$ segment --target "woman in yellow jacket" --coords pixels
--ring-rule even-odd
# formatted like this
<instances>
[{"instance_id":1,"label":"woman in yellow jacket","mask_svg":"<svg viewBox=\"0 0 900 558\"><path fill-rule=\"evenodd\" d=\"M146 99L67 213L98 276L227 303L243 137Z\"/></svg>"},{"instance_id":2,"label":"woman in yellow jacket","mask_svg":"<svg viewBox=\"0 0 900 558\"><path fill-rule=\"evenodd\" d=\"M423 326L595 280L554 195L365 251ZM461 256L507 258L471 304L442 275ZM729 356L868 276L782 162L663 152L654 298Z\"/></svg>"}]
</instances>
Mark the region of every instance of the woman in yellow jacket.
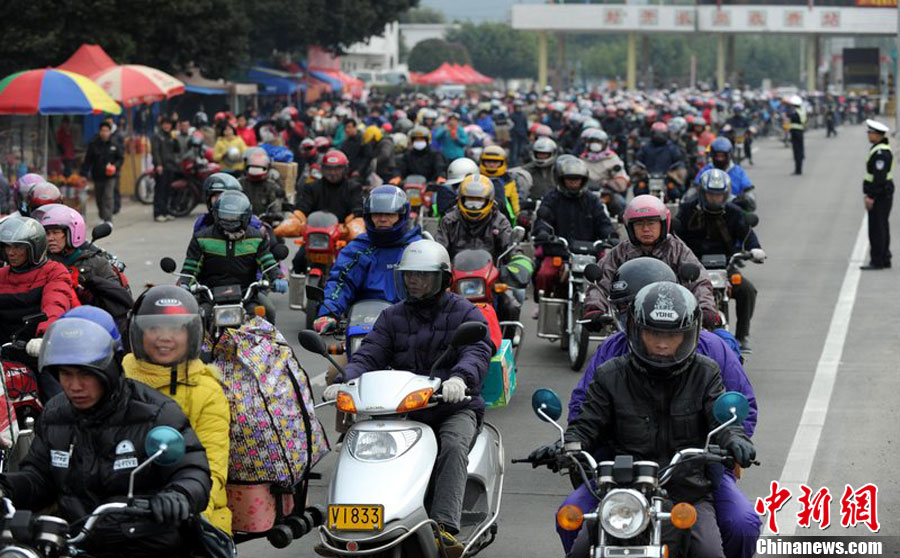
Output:
<instances>
[{"instance_id":1,"label":"woman in yellow jacket","mask_svg":"<svg viewBox=\"0 0 900 558\"><path fill-rule=\"evenodd\" d=\"M222 170L237 171L242 171L244 167L243 157L242 156L247 147L244 141L236 132L236 128L229 123L224 123L214 147L214 160L221 164Z\"/></svg>"},{"instance_id":2,"label":"woman in yellow jacket","mask_svg":"<svg viewBox=\"0 0 900 558\"><path fill-rule=\"evenodd\" d=\"M228 475L230 436L230 409L215 367L203 363L199 358L203 335L202 323L196 300L186 290L173 286L156 286L145 292L137 301L129 325L129 337L133 353L124 356L123 365L126 377L142 382L173 398L185 413L207 453L212 480L209 505L203 514L211 523L226 533L231 533L231 512L227 506L226 484Z\"/></svg>"}]
</instances>

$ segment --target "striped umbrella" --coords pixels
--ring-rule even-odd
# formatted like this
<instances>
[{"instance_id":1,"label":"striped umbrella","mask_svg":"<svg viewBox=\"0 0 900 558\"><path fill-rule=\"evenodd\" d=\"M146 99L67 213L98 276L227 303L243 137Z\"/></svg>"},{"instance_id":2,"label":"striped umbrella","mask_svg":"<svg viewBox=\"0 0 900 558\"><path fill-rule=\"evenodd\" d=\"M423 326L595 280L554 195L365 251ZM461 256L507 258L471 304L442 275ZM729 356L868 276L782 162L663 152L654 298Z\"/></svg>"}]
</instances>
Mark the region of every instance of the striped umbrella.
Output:
<instances>
[{"instance_id":1,"label":"striped umbrella","mask_svg":"<svg viewBox=\"0 0 900 558\"><path fill-rule=\"evenodd\" d=\"M183 82L162 71L142 65L120 65L109 68L91 76L92 80L114 99L126 107L157 102L184 93L185 87Z\"/></svg>"},{"instance_id":2,"label":"striped umbrella","mask_svg":"<svg viewBox=\"0 0 900 558\"><path fill-rule=\"evenodd\" d=\"M121 107L102 89L88 78L72 72L48 68L18 72L10 75L0 81L0 114L18 114L23 115L40 114L44 115L57 114L121 113Z\"/></svg>"}]
</instances>

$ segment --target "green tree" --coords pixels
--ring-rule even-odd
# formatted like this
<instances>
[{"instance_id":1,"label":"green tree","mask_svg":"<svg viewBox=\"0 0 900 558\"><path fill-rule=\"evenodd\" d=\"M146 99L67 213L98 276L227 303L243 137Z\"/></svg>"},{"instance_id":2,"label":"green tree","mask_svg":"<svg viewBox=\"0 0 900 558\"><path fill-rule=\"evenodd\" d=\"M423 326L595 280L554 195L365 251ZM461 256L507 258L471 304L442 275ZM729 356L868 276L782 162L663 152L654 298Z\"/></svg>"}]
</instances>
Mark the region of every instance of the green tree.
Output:
<instances>
[{"instance_id":1,"label":"green tree","mask_svg":"<svg viewBox=\"0 0 900 558\"><path fill-rule=\"evenodd\" d=\"M423 6L421 7L413 8L401 14L399 18L399 23L414 23L433 24L446 23L446 18L444 13L434 8Z\"/></svg>"},{"instance_id":2,"label":"green tree","mask_svg":"<svg viewBox=\"0 0 900 558\"><path fill-rule=\"evenodd\" d=\"M429 39L417 43L409 54L408 59L408 64L410 71L427 73L433 71L445 62L463 64L471 64L470 52L462 44L449 42L441 39Z\"/></svg>"},{"instance_id":3,"label":"green tree","mask_svg":"<svg viewBox=\"0 0 900 558\"><path fill-rule=\"evenodd\" d=\"M460 28L448 31L447 40L463 43L470 52L475 69L486 75L506 79L513 78L534 77L537 72L537 34L513 30L507 23L482 23L478 25L465 22Z\"/></svg>"}]
</instances>

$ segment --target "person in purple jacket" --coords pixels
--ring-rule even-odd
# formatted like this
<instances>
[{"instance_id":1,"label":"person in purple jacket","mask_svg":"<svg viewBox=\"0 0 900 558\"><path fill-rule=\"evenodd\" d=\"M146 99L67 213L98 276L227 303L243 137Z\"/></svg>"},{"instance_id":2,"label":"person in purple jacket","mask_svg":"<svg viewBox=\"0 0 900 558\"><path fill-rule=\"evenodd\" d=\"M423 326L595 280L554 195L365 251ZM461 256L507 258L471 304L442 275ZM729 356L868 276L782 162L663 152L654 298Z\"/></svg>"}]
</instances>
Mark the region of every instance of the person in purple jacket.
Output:
<instances>
[{"instance_id":1,"label":"person in purple jacket","mask_svg":"<svg viewBox=\"0 0 900 558\"><path fill-rule=\"evenodd\" d=\"M751 558L754 554L761 523L751 504L737 486L734 472L728 469L722 476L720 483L714 492L714 504L725 555L729 558ZM744 394L750 402L750 411L743 424L747 436L752 436L756 425L758 409L754 391L738 357L725 340L715 333L701 330L696 353L709 357L719 365L721 377L726 389ZM619 320L623 319L629 304L639 290L648 284L658 281L677 282L677 277L668 265L654 258L643 257L626 262L618 269L610 290L610 305L617 312ZM569 404L568 423L572 422L579 414L595 371L602 363L629 352L628 338L622 330L610 337L600 346L588 365L583 376L573 391ZM561 505L574 504L587 513L595 509L598 503L585 486L580 486ZM568 554L577 535L577 531L567 531L557 527L563 546Z\"/></svg>"}]
</instances>

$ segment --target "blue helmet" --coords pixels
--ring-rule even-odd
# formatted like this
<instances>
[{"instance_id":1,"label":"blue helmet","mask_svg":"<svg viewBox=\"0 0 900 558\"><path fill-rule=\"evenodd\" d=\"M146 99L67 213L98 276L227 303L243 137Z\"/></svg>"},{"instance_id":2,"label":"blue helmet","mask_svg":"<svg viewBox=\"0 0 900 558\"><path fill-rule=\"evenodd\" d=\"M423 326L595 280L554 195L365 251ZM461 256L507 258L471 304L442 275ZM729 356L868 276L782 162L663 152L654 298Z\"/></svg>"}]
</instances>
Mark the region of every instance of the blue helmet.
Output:
<instances>
[{"instance_id":1,"label":"blue helmet","mask_svg":"<svg viewBox=\"0 0 900 558\"><path fill-rule=\"evenodd\" d=\"M60 366L73 366L95 374L110 392L116 390L119 382L119 367L116 357L116 342L103 326L83 318L66 317L58 320L49 326L44 336L38 360L38 367L41 372L48 372L56 376Z\"/></svg>"},{"instance_id":2,"label":"blue helmet","mask_svg":"<svg viewBox=\"0 0 900 558\"><path fill-rule=\"evenodd\" d=\"M724 137L717 137L710 145L710 150L713 154L718 153L726 153L730 154L732 152L733 148L731 141Z\"/></svg>"},{"instance_id":3,"label":"blue helmet","mask_svg":"<svg viewBox=\"0 0 900 558\"><path fill-rule=\"evenodd\" d=\"M701 175L699 180L701 192L700 197L700 204L703 209L710 213L722 213L731 191L731 180L729 175L724 171L717 168L713 168L706 171ZM712 194L722 194L724 197L722 203L711 203L707 198L707 193Z\"/></svg>"},{"instance_id":4,"label":"blue helmet","mask_svg":"<svg viewBox=\"0 0 900 558\"><path fill-rule=\"evenodd\" d=\"M363 212L368 235L374 244L387 246L399 242L409 229L410 203L406 193L401 189L392 185L383 185L373 189L364 203ZM395 225L388 229L376 229L371 217L372 214L398 214L400 218Z\"/></svg>"},{"instance_id":5,"label":"blue helmet","mask_svg":"<svg viewBox=\"0 0 900 558\"><path fill-rule=\"evenodd\" d=\"M724 137L717 137L710 145L710 158L714 167L724 170L727 169L730 163L731 155L733 148L731 141Z\"/></svg>"},{"instance_id":6,"label":"blue helmet","mask_svg":"<svg viewBox=\"0 0 900 558\"><path fill-rule=\"evenodd\" d=\"M107 311L92 305L83 305L74 308L63 314L62 318L79 318L88 320L97 324L104 328L110 335L117 345L117 349L123 349L122 338L114 319Z\"/></svg>"}]
</instances>

